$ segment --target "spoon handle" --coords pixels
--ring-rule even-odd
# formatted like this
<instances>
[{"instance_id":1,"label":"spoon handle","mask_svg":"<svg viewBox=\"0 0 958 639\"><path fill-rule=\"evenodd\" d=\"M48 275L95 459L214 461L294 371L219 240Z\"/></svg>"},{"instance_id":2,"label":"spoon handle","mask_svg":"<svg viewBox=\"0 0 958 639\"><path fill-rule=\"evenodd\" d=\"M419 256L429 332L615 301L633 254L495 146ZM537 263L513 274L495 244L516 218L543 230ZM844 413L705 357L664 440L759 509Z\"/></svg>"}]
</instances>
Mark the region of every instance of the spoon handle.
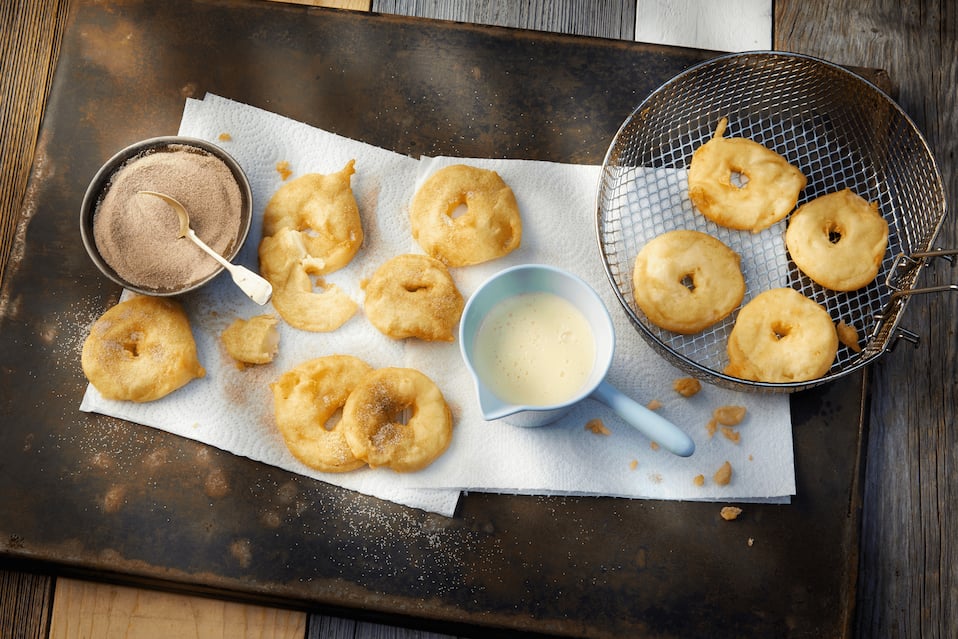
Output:
<instances>
[{"instance_id":1,"label":"spoon handle","mask_svg":"<svg viewBox=\"0 0 958 639\"><path fill-rule=\"evenodd\" d=\"M695 447L694 441L684 432L671 422L658 415L625 395L603 380L590 396L611 408L621 417L651 440L675 454L682 457L689 457L694 453Z\"/></svg>"},{"instance_id":2,"label":"spoon handle","mask_svg":"<svg viewBox=\"0 0 958 639\"><path fill-rule=\"evenodd\" d=\"M270 300L272 293L272 286L267 280L241 265L234 264L226 260L198 237L191 227L186 233L190 240L224 267L230 274L235 284L252 300L260 305L264 305Z\"/></svg>"}]
</instances>

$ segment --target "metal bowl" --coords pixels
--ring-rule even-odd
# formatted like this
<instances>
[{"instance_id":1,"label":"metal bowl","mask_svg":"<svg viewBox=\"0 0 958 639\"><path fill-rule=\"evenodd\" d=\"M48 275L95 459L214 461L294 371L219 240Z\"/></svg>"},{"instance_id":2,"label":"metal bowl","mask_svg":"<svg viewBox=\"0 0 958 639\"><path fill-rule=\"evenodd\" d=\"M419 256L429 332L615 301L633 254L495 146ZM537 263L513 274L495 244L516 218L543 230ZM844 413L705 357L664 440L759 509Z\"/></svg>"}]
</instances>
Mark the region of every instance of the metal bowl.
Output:
<instances>
[{"instance_id":1,"label":"metal bowl","mask_svg":"<svg viewBox=\"0 0 958 639\"><path fill-rule=\"evenodd\" d=\"M112 281L127 289L144 295L161 296L173 296L195 290L212 280L223 271L224 267L219 265L207 275L197 279L182 282L170 287L152 288L132 283L123 277L105 260L98 247L94 235L94 220L100 203L110 187L114 174L128 163L149 154L184 149L194 152L208 154L222 161L229 169L239 188L242 200L240 208L236 213L240 218L238 232L222 255L228 261L232 261L241 249L248 235L252 218L252 192L247 177L238 163L228 154L219 147L204 140L181 136L162 136L139 141L124 148L112 156L99 170L89 184L81 205L80 214L80 229L82 241L90 258L102 273Z\"/></svg>"},{"instance_id":2,"label":"metal bowl","mask_svg":"<svg viewBox=\"0 0 958 639\"><path fill-rule=\"evenodd\" d=\"M656 90L627 118L612 141L602 167L596 203L598 244L610 283L632 323L652 347L675 366L700 379L736 390L795 391L828 382L865 366L887 351L897 339L899 319L944 217L946 205L940 173L924 139L908 116L881 90L849 70L809 56L774 52L723 55L685 71ZM743 266L747 288L743 304L765 289L788 285L827 308L833 320L852 324L862 336L860 353L842 346L830 371L819 379L790 383L766 383L737 379L722 372L727 364L726 342L737 314L692 337L672 333L654 326L634 303L631 277L635 257L644 244L661 233L678 228L703 229L743 252ZM746 137L777 151L809 178L798 204L846 187L878 205L889 226L889 243L876 280L860 290L843 294L822 288L800 272L787 255L782 235L786 222L754 235L706 224L689 202L686 175L693 152L711 138L721 117L728 117L727 136Z\"/></svg>"}]
</instances>

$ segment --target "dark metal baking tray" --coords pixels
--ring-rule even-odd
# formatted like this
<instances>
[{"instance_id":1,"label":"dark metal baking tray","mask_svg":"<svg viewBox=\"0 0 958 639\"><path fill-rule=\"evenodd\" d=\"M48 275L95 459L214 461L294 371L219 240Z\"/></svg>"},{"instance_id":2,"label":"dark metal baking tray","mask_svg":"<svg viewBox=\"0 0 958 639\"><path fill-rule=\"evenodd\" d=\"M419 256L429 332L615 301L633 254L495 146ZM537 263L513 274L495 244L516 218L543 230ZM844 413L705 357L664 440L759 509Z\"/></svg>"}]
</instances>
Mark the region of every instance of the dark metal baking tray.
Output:
<instances>
[{"instance_id":1,"label":"dark metal baking tray","mask_svg":"<svg viewBox=\"0 0 958 639\"><path fill-rule=\"evenodd\" d=\"M211 92L402 153L503 157L599 164L622 119L649 93L678 72L714 55L705 51L248 1L145 1L81 2L72 16L48 103L17 242L0 296L0 562L99 578L372 618L454 632L500 636L506 631L601 637L846 636L849 631L856 575L866 375L860 374L792 397L798 495L790 505L747 505L740 520L727 522L718 517L721 504L592 498L526 497L468 493L454 518L428 514L323 484L153 429L77 410L86 384L79 366L79 349L90 322L117 299L119 290L97 272L79 241L78 210L87 182L114 151L136 140L176 132L185 98Z\"/></svg>"}]
</instances>

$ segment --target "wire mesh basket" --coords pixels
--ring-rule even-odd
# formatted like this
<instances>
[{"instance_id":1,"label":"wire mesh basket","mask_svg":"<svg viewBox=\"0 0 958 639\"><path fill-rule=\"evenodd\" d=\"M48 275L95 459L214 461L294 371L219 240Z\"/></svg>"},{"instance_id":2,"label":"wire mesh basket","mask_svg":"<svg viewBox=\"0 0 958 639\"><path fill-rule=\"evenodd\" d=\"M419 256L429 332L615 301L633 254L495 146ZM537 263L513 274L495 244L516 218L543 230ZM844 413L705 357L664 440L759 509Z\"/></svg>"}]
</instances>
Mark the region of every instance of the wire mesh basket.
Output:
<instances>
[{"instance_id":1,"label":"wire mesh basket","mask_svg":"<svg viewBox=\"0 0 958 639\"><path fill-rule=\"evenodd\" d=\"M908 116L878 88L848 70L809 56L772 52L725 55L693 67L664 84L637 107L618 130L604 160L597 195L597 238L607 275L627 315L648 343L675 366L698 378L736 390L794 391L825 383L863 367L890 349L899 336L899 320L927 256L956 253L930 249L943 221L946 208L941 176L925 141ZM788 285L824 306L834 320L853 325L861 337L861 351L842 346L830 371L819 379L790 383L753 382L725 375L726 343L737 313L696 335L677 335L652 324L634 302L631 274L636 256L644 244L665 231L688 227L710 233L741 254L746 287L743 304L765 289ZM787 221L755 234L718 227L696 212L688 197L687 171L693 152L712 137L719 119L728 118L727 136L749 138L781 154L809 178L797 205L846 187L877 205L889 225L888 247L875 280L860 290L845 293L827 290L803 275L788 257L783 236Z\"/></svg>"}]
</instances>

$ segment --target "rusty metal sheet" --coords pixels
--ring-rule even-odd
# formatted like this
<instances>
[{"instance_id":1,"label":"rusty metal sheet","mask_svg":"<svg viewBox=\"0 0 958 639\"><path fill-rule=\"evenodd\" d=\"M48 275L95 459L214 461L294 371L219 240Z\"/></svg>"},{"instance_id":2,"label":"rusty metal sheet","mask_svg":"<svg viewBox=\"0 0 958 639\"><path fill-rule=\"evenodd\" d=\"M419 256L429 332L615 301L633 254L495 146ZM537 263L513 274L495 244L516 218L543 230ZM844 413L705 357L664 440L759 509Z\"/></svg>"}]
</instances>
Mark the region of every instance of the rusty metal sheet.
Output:
<instances>
[{"instance_id":1,"label":"rusty metal sheet","mask_svg":"<svg viewBox=\"0 0 958 639\"><path fill-rule=\"evenodd\" d=\"M185 97L212 92L402 153L505 157L598 164L621 121L653 88L711 54L701 51L256 2L207 0L127 1L81 2L67 33L45 118L19 233L0 298L0 560L102 578L336 612L470 634L510 631L598 637L846 636L849 629L856 573L865 376L859 375L792 397L798 495L791 505L748 505L738 522L719 518L720 504L468 494L453 519L424 513L316 482L147 427L78 411L85 384L78 354L89 323L118 298L119 291L96 271L80 244L77 216L85 185L112 152L138 139L176 132Z\"/></svg>"}]
</instances>

